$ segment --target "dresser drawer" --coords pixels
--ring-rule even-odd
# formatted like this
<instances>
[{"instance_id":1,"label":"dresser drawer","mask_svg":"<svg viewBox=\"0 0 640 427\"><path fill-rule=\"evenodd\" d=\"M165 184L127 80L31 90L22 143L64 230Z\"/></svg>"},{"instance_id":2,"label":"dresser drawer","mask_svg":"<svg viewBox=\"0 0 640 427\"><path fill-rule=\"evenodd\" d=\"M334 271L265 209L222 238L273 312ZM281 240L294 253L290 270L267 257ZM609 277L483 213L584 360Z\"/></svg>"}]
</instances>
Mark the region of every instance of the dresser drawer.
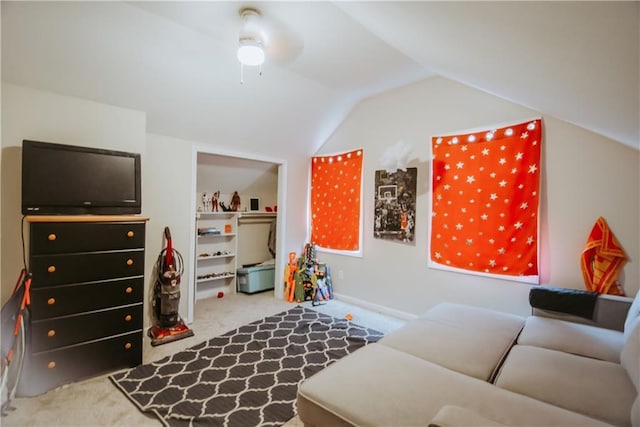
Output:
<instances>
[{"instance_id":1,"label":"dresser drawer","mask_svg":"<svg viewBox=\"0 0 640 427\"><path fill-rule=\"evenodd\" d=\"M126 249L143 248L145 241L145 222L82 223L48 222L46 223L32 223L30 237L30 251L32 255L101 251L120 249Z\"/></svg>"},{"instance_id":2,"label":"dresser drawer","mask_svg":"<svg viewBox=\"0 0 640 427\"><path fill-rule=\"evenodd\" d=\"M144 277L137 277L118 280L113 280L76 285L56 286L31 290L31 320L38 320L126 305L142 302L144 298Z\"/></svg>"},{"instance_id":3,"label":"dresser drawer","mask_svg":"<svg viewBox=\"0 0 640 427\"><path fill-rule=\"evenodd\" d=\"M18 396L35 396L60 385L115 370L134 367L142 363L142 348L143 340L141 331L130 333L51 351L31 354L25 361L25 366L18 391Z\"/></svg>"},{"instance_id":4,"label":"dresser drawer","mask_svg":"<svg viewBox=\"0 0 640 427\"><path fill-rule=\"evenodd\" d=\"M83 342L142 329L143 325L143 305L141 304L100 311L36 321L31 322L31 336L32 352L36 353L43 351L50 350Z\"/></svg>"},{"instance_id":5,"label":"dresser drawer","mask_svg":"<svg viewBox=\"0 0 640 427\"><path fill-rule=\"evenodd\" d=\"M136 276L142 276L144 272L144 249L137 250L88 253L80 253L61 255L40 255L31 257L32 288L38 288L57 285L90 282L115 278L122 278Z\"/></svg>"}]
</instances>

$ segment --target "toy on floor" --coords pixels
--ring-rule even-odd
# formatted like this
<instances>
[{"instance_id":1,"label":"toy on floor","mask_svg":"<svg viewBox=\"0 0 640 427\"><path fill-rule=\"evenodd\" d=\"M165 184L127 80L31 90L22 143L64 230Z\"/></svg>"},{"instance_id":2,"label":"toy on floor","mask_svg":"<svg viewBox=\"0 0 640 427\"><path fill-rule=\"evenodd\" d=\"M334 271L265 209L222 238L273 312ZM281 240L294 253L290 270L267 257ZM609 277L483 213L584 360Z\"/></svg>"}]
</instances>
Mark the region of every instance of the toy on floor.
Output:
<instances>
[{"instance_id":1,"label":"toy on floor","mask_svg":"<svg viewBox=\"0 0 640 427\"><path fill-rule=\"evenodd\" d=\"M313 295L312 304L314 306L318 305L323 304L323 301L327 301L332 298L332 288L328 265L327 267L326 264L320 264L316 263L315 268L315 274L317 278L316 283L315 294Z\"/></svg>"},{"instance_id":2,"label":"toy on floor","mask_svg":"<svg viewBox=\"0 0 640 427\"><path fill-rule=\"evenodd\" d=\"M333 292L331 279L328 266L317 261L315 245L311 243L305 245L302 256L297 259L297 264L295 261L295 253L290 253L289 262L285 275L287 282L286 295L288 301L292 302L312 301L312 305L319 305L332 298Z\"/></svg>"},{"instance_id":3,"label":"toy on floor","mask_svg":"<svg viewBox=\"0 0 640 427\"><path fill-rule=\"evenodd\" d=\"M285 269L284 277L285 287L285 299L289 302L294 302L294 293L296 285L295 274L298 268L296 261L296 252L289 252L289 262Z\"/></svg>"}]
</instances>

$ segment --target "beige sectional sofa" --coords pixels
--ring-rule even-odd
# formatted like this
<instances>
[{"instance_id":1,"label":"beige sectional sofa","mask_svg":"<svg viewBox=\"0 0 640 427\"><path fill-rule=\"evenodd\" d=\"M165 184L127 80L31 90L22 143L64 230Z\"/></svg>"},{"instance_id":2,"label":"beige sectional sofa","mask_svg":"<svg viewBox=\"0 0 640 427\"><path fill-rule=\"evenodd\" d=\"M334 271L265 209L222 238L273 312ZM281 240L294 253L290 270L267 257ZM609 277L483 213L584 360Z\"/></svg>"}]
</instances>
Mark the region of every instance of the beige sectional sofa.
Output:
<instances>
[{"instance_id":1,"label":"beige sectional sofa","mask_svg":"<svg viewBox=\"0 0 640 427\"><path fill-rule=\"evenodd\" d=\"M619 330L603 328L591 319L578 324L566 319L574 316L549 317L540 309L527 318L480 308L450 303L438 305L376 343L367 346L338 361L301 384L297 400L299 416L306 426L376 425L385 426L465 426L476 425L541 426L640 425L640 399L637 391L640 387L640 295L633 300L623 300L627 315Z\"/></svg>"}]
</instances>

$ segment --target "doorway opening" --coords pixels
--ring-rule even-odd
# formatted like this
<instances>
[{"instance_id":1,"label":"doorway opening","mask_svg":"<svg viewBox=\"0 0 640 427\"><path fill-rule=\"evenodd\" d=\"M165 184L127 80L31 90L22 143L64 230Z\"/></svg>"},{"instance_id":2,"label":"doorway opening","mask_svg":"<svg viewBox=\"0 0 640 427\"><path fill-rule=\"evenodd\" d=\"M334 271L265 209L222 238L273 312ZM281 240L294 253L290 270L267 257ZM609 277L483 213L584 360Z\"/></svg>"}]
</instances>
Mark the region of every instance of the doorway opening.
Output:
<instances>
[{"instance_id":1,"label":"doorway opening","mask_svg":"<svg viewBox=\"0 0 640 427\"><path fill-rule=\"evenodd\" d=\"M286 160L257 155L217 150L207 147L194 147L192 159L191 214L191 232L190 252L188 262L189 269L187 321L192 323L199 300L221 297L238 292L240 282L241 291L248 292L261 291L272 294L277 298L283 298L283 291L278 284L283 273L282 257L284 252L286 204ZM251 286L247 287L247 280L252 280ZM256 280L260 281L256 289Z\"/></svg>"}]
</instances>

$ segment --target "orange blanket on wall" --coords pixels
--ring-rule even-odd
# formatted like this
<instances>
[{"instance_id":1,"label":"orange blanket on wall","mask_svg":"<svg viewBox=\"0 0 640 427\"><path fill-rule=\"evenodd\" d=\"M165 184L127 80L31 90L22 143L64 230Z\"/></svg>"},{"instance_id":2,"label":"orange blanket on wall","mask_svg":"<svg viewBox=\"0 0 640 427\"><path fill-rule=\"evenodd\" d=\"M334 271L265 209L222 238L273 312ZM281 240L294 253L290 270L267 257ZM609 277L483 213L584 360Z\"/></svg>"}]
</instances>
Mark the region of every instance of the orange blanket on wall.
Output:
<instances>
[{"instance_id":1,"label":"orange blanket on wall","mask_svg":"<svg viewBox=\"0 0 640 427\"><path fill-rule=\"evenodd\" d=\"M596 222L588 238L586 246L582 253L581 260L581 267L586 287L590 291L602 294L624 295L623 291L617 282L617 279L623 267L626 263L627 257L622 247L611 230L603 217L599 217Z\"/></svg>"},{"instance_id":2,"label":"orange blanket on wall","mask_svg":"<svg viewBox=\"0 0 640 427\"><path fill-rule=\"evenodd\" d=\"M360 249L361 187L363 158L364 150L359 149L335 155L313 156L311 161L311 242L322 248L335 250L356 251Z\"/></svg>"},{"instance_id":3,"label":"orange blanket on wall","mask_svg":"<svg viewBox=\"0 0 640 427\"><path fill-rule=\"evenodd\" d=\"M430 266L442 266L470 272L495 275L516 280L525 276L533 281L538 282L538 216L542 129L541 118L498 128L432 138L432 202L430 248Z\"/></svg>"}]
</instances>

